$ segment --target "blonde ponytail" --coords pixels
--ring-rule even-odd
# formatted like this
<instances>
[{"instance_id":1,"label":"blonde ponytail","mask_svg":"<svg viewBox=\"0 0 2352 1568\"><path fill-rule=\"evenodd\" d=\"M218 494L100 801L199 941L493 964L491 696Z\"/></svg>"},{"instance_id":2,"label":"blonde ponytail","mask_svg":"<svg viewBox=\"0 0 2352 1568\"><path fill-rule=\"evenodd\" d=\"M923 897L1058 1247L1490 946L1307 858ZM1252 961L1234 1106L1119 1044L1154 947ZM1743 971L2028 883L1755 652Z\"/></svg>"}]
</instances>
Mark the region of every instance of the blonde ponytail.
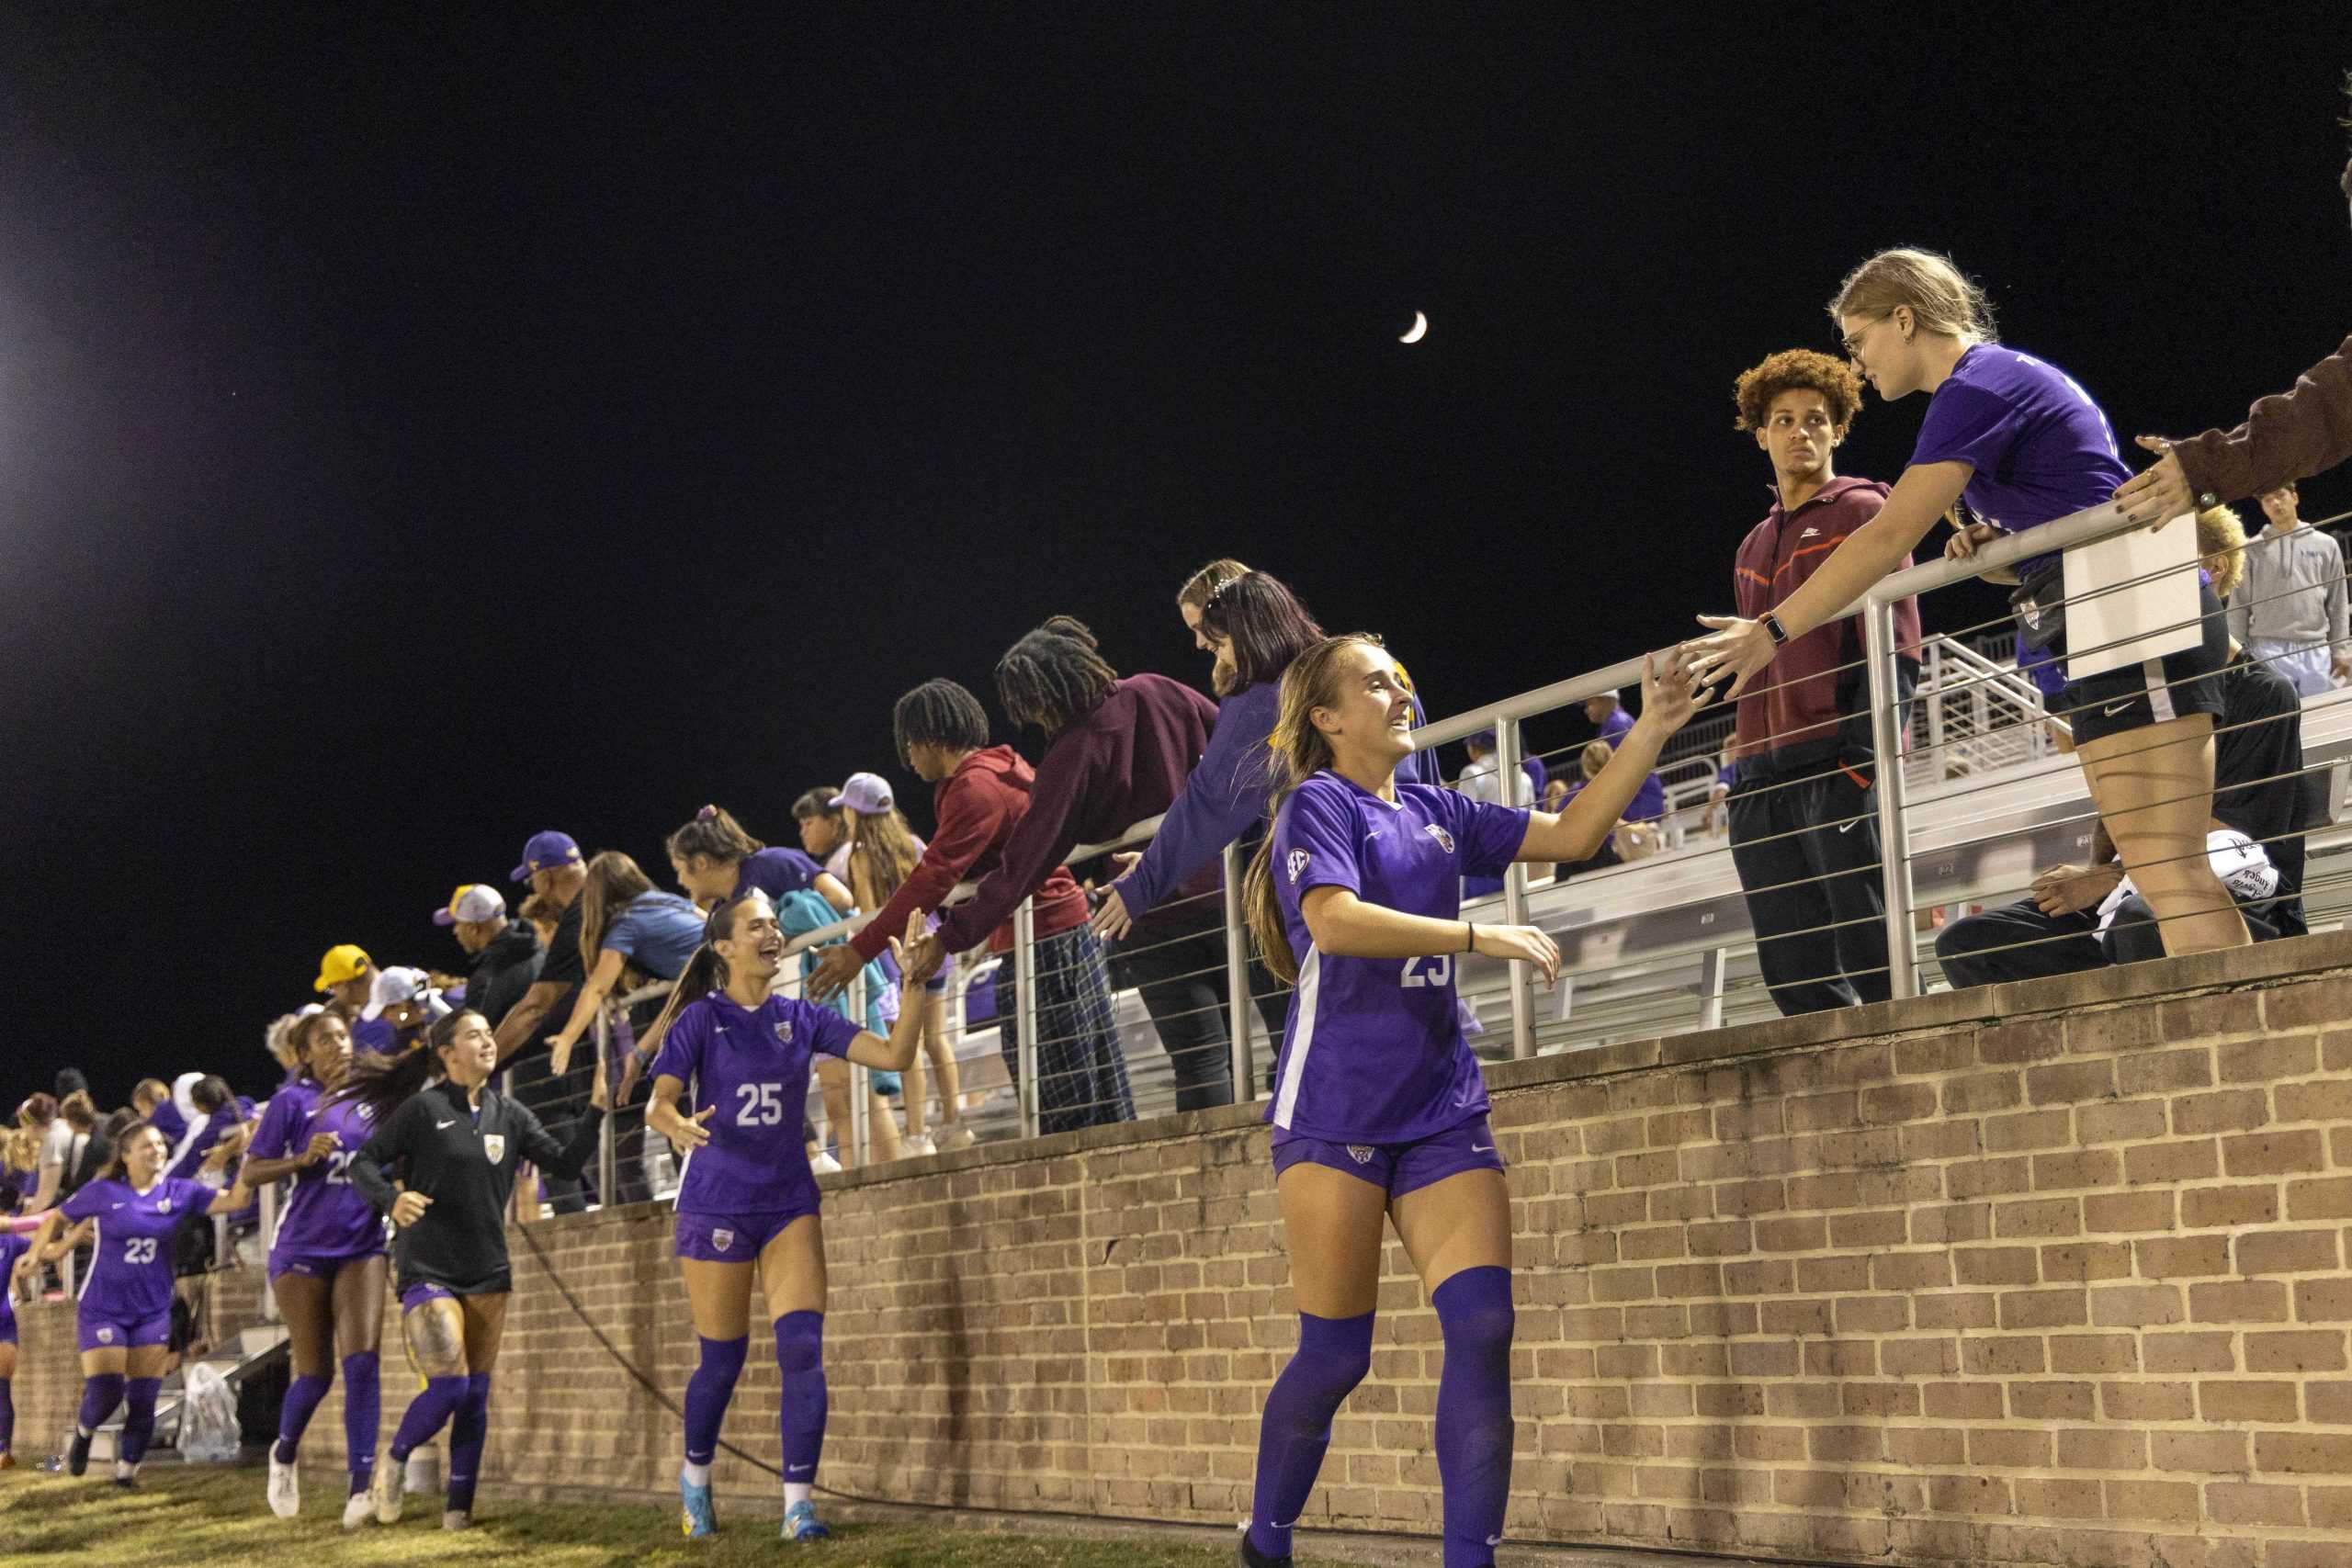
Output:
<instances>
[{"instance_id":1,"label":"blonde ponytail","mask_svg":"<svg viewBox=\"0 0 2352 1568\"><path fill-rule=\"evenodd\" d=\"M1325 637L1303 649L1287 668L1280 682L1277 716L1267 740L1275 784L1265 813L1271 826L1291 794L1307 779L1333 763L1329 741L1312 723L1313 709L1335 705L1338 657L1351 646L1384 647L1375 635L1360 633ZM1295 983L1296 969L1276 887L1272 863L1274 834L1270 830L1261 842L1247 871L1243 900L1253 939L1267 967L1286 983Z\"/></svg>"}]
</instances>

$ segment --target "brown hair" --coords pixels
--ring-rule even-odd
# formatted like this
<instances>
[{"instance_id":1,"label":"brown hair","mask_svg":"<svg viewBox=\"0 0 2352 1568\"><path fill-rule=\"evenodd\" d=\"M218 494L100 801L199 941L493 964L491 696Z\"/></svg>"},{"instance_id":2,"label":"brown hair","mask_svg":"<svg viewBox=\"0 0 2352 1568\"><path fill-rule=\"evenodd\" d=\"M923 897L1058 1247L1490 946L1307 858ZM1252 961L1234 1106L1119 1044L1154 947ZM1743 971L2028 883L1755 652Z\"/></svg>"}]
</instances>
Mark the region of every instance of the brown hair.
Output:
<instances>
[{"instance_id":1,"label":"brown hair","mask_svg":"<svg viewBox=\"0 0 2352 1568\"><path fill-rule=\"evenodd\" d=\"M603 850L587 861L585 883L580 897L582 901L580 948L583 964L594 969L605 936L616 918L632 901L653 889L650 879L627 852Z\"/></svg>"},{"instance_id":2,"label":"brown hair","mask_svg":"<svg viewBox=\"0 0 2352 1568\"><path fill-rule=\"evenodd\" d=\"M1084 624L1069 616L1057 615L1017 640L997 662L995 679L1000 702L1016 725L1035 725L1051 737L1093 710L1109 695L1119 675L1100 657L1096 637Z\"/></svg>"},{"instance_id":3,"label":"brown hair","mask_svg":"<svg viewBox=\"0 0 2352 1568\"><path fill-rule=\"evenodd\" d=\"M1219 558L1200 568L1188 578L1179 591L1176 601L1180 606L1189 606L1197 611L1203 610L1210 597L1226 583L1249 573L1251 570L1244 562L1229 558Z\"/></svg>"},{"instance_id":4,"label":"brown hair","mask_svg":"<svg viewBox=\"0 0 2352 1568\"><path fill-rule=\"evenodd\" d=\"M855 813L856 826L849 862L853 881L853 891L861 908L876 912L898 890L922 856L905 816L894 807L879 813ZM861 879L868 886L862 891L856 885Z\"/></svg>"},{"instance_id":5,"label":"brown hair","mask_svg":"<svg viewBox=\"0 0 2352 1568\"><path fill-rule=\"evenodd\" d=\"M1899 308L1909 307L1923 330L1988 343L1997 341L1993 309L1983 288L1964 276L1949 257L1919 248L1894 248L1873 254L1847 276L1827 309L1833 321L1841 327L1844 316L1859 314L1883 318Z\"/></svg>"},{"instance_id":6,"label":"brown hair","mask_svg":"<svg viewBox=\"0 0 2352 1568\"><path fill-rule=\"evenodd\" d=\"M297 1018L288 1031L287 1043L304 1076L316 1080L311 1059L312 1035L324 1021L331 1019L346 1022L340 1014L328 1009ZM355 1048L354 1054L355 1061L358 1053Z\"/></svg>"},{"instance_id":7,"label":"brown hair","mask_svg":"<svg viewBox=\"0 0 2352 1568\"><path fill-rule=\"evenodd\" d=\"M839 785L820 785L804 792L794 803L791 811L796 821L819 817L830 818L845 830L848 826L844 810L831 804L833 798L842 793Z\"/></svg>"},{"instance_id":8,"label":"brown hair","mask_svg":"<svg viewBox=\"0 0 2352 1568\"><path fill-rule=\"evenodd\" d=\"M372 1110L376 1124L380 1127L394 1111L422 1089L441 1064L440 1052L453 1043L463 1020L471 1017L489 1021L477 1009L459 1009L435 1021L425 1032L422 1042L390 1056L371 1053L356 1055L342 1083L325 1098L322 1104L355 1101Z\"/></svg>"},{"instance_id":9,"label":"brown hair","mask_svg":"<svg viewBox=\"0 0 2352 1568\"><path fill-rule=\"evenodd\" d=\"M1734 392L1736 413L1735 429L1744 432L1762 429L1774 399L1793 389L1819 391L1826 404L1835 432L1842 436L1863 404L1860 378L1847 361L1809 349L1793 349L1773 354L1736 378Z\"/></svg>"},{"instance_id":10,"label":"brown hair","mask_svg":"<svg viewBox=\"0 0 2352 1568\"><path fill-rule=\"evenodd\" d=\"M1312 710L1332 705L1338 694L1338 658L1352 646L1385 647L1369 632L1326 637L1301 651L1282 675L1275 724L1266 741L1276 783L1267 807L1266 818L1272 823L1292 793L1311 775L1330 765L1334 758L1329 739L1312 724ZM1276 836L1270 831L1261 841L1248 870L1244 897L1251 933L1268 968L1286 982L1295 982L1297 974L1274 881L1272 847Z\"/></svg>"},{"instance_id":11,"label":"brown hair","mask_svg":"<svg viewBox=\"0 0 2352 1568\"><path fill-rule=\"evenodd\" d=\"M752 837L728 811L713 805L707 805L687 823L674 830L664 842L667 854L684 863L698 853L717 863L738 863L765 847L763 842Z\"/></svg>"},{"instance_id":12,"label":"brown hair","mask_svg":"<svg viewBox=\"0 0 2352 1568\"><path fill-rule=\"evenodd\" d=\"M2243 580L2247 536L2243 523L2232 507L2225 504L2202 509L2196 513L2197 551L2201 560L2223 558L2213 570L2212 590L2217 598L2226 598Z\"/></svg>"},{"instance_id":13,"label":"brown hair","mask_svg":"<svg viewBox=\"0 0 2352 1568\"><path fill-rule=\"evenodd\" d=\"M1223 582L1209 594L1200 609L1200 628L1210 637L1231 640L1231 673L1219 675L1217 695L1223 698L1264 682L1276 680L1302 650L1324 637L1323 630L1287 586L1270 573L1250 570Z\"/></svg>"},{"instance_id":14,"label":"brown hair","mask_svg":"<svg viewBox=\"0 0 2352 1568\"><path fill-rule=\"evenodd\" d=\"M17 1109L17 1119L19 1126L27 1128L46 1128L58 1115L58 1102L54 1097L44 1091L36 1091L26 1099Z\"/></svg>"},{"instance_id":15,"label":"brown hair","mask_svg":"<svg viewBox=\"0 0 2352 1568\"><path fill-rule=\"evenodd\" d=\"M171 1088L160 1079L151 1077L140 1081L134 1088L131 1099L134 1107L142 1097L151 1097L156 1102L168 1101L171 1098Z\"/></svg>"},{"instance_id":16,"label":"brown hair","mask_svg":"<svg viewBox=\"0 0 2352 1568\"><path fill-rule=\"evenodd\" d=\"M130 1145L141 1134L152 1131L163 1135L152 1121L135 1116L111 1133L107 1157L92 1177L92 1181L126 1179L127 1171L124 1157ZM170 1140L166 1137L166 1161L170 1152Z\"/></svg>"},{"instance_id":17,"label":"brown hair","mask_svg":"<svg viewBox=\"0 0 2352 1568\"><path fill-rule=\"evenodd\" d=\"M516 910L517 914L528 923L560 924L565 907L550 895L537 894L526 898Z\"/></svg>"},{"instance_id":18,"label":"brown hair","mask_svg":"<svg viewBox=\"0 0 2352 1568\"><path fill-rule=\"evenodd\" d=\"M60 1103L59 1114L74 1129L86 1134L95 1129L98 1117L94 1101L86 1090L78 1090L66 1096Z\"/></svg>"},{"instance_id":19,"label":"brown hair","mask_svg":"<svg viewBox=\"0 0 2352 1568\"><path fill-rule=\"evenodd\" d=\"M703 940L682 969L662 1010L638 1044L637 1051L644 1057L653 1056L678 1015L690 1004L724 987L729 980L725 962L716 952L716 942L733 937L737 913L751 897L766 896L754 887L716 903L707 919Z\"/></svg>"},{"instance_id":20,"label":"brown hair","mask_svg":"<svg viewBox=\"0 0 2352 1568\"><path fill-rule=\"evenodd\" d=\"M1608 741L1596 739L1584 746L1579 757L1579 768L1588 781L1596 778L1614 756L1614 749Z\"/></svg>"}]
</instances>

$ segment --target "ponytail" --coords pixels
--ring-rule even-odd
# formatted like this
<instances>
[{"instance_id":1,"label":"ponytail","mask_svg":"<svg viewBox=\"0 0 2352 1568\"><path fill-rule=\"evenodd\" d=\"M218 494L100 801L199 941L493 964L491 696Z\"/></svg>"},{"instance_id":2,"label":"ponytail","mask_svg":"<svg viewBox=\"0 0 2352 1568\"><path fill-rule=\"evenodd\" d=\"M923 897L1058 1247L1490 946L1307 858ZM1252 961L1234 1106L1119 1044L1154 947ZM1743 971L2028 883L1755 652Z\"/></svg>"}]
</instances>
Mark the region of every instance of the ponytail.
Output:
<instances>
[{"instance_id":1,"label":"ponytail","mask_svg":"<svg viewBox=\"0 0 2352 1568\"><path fill-rule=\"evenodd\" d=\"M1266 818L1273 825L1291 794L1310 776L1332 764L1333 755L1329 740L1312 723L1312 710L1334 704L1338 656L1353 645L1383 646L1375 636L1361 633L1323 638L1302 650L1284 671L1279 688L1278 714L1267 741L1276 784L1268 801ZM1261 840L1248 868L1243 899L1251 933L1266 967L1286 983L1295 983L1297 971L1276 887L1272 861L1275 834L1270 830Z\"/></svg>"},{"instance_id":2,"label":"ponytail","mask_svg":"<svg viewBox=\"0 0 2352 1568\"><path fill-rule=\"evenodd\" d=\"M439 1051L454 1040L461 1019L485 1016L472 1009L460 1009L435 1021L418 1043L393 1055L356 1054L343 1083L324 1098L322 1105L355 1101L370 1111L377 1125L381 1126L395 1111L424 1088L437 1070Z\"/></svg>"},{"instance_id":3,"label":"ponytail","mask_svg":"<svg viewBox=\"0 0 2352 1568\"><path fill-rule=\"evenodd\" d=\"M704 937L674 981L668 1000L636 1048L641 1058L657 1053L670 1028L685 1008L725 987L729 978L725 963L716 950L716 942L732 938L737 909L752 896L765 897L756 889L750 889L715 904L707 919Z\"/></svg>"},{"instance_id":4,"label":"ponytail","mask_svg":"<svg viewBox=\"0 0 2352 1568\"><path fill-rule=\"evenodd\" d=\"M92 1181L124 1179L123 1151L138 1134L156 1129L153 1122L134 1115L113 1129L104 1162L92 1178Z\"/></svg>"}]
</instances>

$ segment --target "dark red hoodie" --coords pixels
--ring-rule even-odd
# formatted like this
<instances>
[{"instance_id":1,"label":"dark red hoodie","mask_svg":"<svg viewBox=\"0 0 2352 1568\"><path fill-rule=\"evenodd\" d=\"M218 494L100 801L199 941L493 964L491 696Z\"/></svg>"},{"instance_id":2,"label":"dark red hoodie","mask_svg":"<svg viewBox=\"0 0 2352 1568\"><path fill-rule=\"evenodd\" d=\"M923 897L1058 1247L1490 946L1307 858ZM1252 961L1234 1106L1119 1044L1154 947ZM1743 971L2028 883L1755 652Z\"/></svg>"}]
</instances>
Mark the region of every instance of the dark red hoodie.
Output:
<instances>
[{"instance_id":1,"label":"dark red hoodie","mask_svg":"<svg viewBox=\"0 0 2352 1568\"><path fill-rule=\"evenodd\" d=\"M887 950L889 936L902 933L914 909L934 910L961 880L989 876L1000 867L1005 845L1030 807L1035 772L1010 746L997 745L973 752L934 787L935 830L919 862L880 912L850 940L861 957L870 961ZM1040 938L1070 930L1089 919L1086 899L1067 866L1055 865L1035 887L1035 932ZM991 951L1002 953L1012 945L1009 919L990 933ZM951 953L977 940L975 936L948 943Z\"/></svg>"}]
</instances>

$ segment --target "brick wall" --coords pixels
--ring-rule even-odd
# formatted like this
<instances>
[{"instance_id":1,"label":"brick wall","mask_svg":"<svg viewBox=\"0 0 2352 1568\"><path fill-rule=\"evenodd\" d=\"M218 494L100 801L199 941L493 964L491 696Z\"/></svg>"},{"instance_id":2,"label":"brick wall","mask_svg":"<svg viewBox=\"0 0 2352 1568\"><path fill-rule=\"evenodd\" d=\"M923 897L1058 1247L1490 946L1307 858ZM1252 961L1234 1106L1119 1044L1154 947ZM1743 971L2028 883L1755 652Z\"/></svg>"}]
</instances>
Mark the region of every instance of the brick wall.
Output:
<instances>
[{"instance_id":1,"label":"brick wall","mask_svg":"<svg viewBox=\"0 0 2352 1568\"><path fill-rule=\"evenodd\" d=\"M2200 1568L2343 1568L2352 1543L2352 938L2322 939L1512 1065L1491 1072L1519 1236L1514 1536L1892 1561ZM1056 1137L1021 1159L988 1149L827 1181L831 1416L825 1481L884 1497L1229 1522L1245 1514L1260 1400L1295 1337L1262 1130L1242 1111ZM492 1482L661 1493L674 1475L679 1429L594 1343L518 1242L517 1292L494 1396ZM1439 1506L1430 1430L1440 1338L1419 1286L1391 1247L1372 1377L1345 1405L1307 1524L1430 1532ZM614 1345L678 1396L695 1344L662 1214L639 1210L551 1222L533 1231ZM774 1366L755 1352L727 1436L771 1461L775 1454ZM332 1398L304 1452L333 1465L342 1434ZM772 1479L723 1457L721 1489L768 1495ZM388 1376L388 1431L406 1384ZM34 1310L28 1358L51 1330Z\"/></svg>"}]
</instances>

